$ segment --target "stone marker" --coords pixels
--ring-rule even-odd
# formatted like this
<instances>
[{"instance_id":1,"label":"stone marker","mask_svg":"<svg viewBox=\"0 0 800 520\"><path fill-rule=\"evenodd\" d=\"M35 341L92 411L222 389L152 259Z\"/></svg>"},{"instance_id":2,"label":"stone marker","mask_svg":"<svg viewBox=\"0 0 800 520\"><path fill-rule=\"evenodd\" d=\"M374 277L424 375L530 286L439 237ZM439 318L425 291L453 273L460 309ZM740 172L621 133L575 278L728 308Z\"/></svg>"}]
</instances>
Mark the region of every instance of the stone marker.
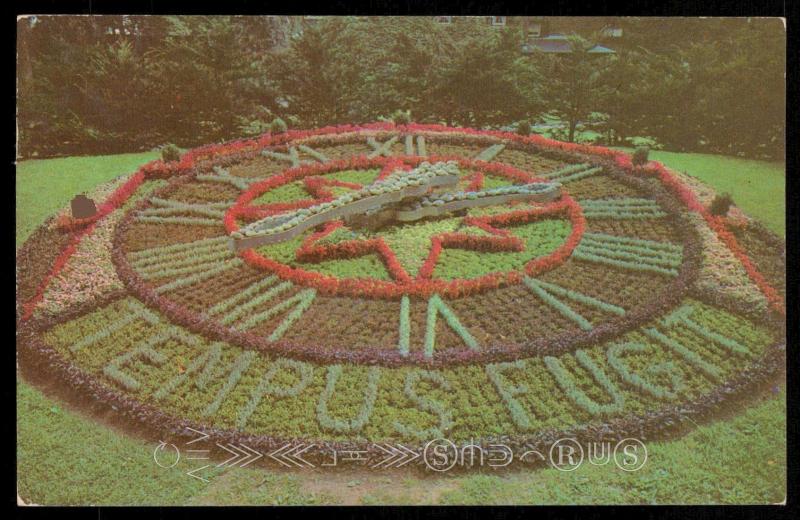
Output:
<instances>
[{"instance_id":1,"label":"stone marker","mask_svg":"<svg viewBox=\"0 0 800 520\"><path fill-rule=\"evenodd\" d=\"M79 194L72 199L71 204L72 217L76 219L81 219L93 217L97 212L96 206L93 200L82 194Z\"/></svg>"}]
</instances>

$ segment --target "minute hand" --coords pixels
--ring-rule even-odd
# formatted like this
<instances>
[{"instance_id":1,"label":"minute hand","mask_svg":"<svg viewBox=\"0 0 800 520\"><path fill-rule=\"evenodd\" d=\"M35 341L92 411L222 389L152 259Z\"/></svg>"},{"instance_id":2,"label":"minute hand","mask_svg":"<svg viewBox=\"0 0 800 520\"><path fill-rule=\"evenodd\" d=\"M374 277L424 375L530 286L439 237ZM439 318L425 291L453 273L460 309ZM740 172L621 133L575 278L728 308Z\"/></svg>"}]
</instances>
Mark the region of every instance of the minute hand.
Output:
<instances>
[{"instance_id":1,"label":"minute hand","mask_svg":"<svg viewBox=\"0 0 800 520\"><path fill-rule=\"evenodd\" d=\"M426 196L413 205L398 209L395 215L395 220L408 222L427 217L436 216L469 208L490 206L503 204L514 201L547 202L557 199L561 196L561 185L557 183L533 183L525 185L512 186L480 191L438 194Z\"/></svg>"}]
</instances>

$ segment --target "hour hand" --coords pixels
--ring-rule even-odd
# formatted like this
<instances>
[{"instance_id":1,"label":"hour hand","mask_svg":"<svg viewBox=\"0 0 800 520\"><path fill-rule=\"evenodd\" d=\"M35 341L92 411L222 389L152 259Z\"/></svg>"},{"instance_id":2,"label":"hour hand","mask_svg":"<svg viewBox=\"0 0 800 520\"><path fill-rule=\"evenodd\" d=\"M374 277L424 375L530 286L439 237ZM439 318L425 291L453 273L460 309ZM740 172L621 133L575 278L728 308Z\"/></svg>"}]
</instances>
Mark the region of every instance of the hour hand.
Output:
<instances>
[{"instance_id":1,"label":"hour hand","mask_svg":"<svg viewBox=\"0 0 800 520\"><path fill-rule=\"evenodd\" d=\"M291 212L268 217L252 223L231 234L231 248L236 251L287 240L328 221L351 218L355 215L363 215L369 212L376 212L408 200L418 198L430 192L431 188L454 185L459 181L460 173L456 161L433 163L424 162L412 171L391 175L357 191L345 194L331 201Z\"/></svg>"}]
</instances>

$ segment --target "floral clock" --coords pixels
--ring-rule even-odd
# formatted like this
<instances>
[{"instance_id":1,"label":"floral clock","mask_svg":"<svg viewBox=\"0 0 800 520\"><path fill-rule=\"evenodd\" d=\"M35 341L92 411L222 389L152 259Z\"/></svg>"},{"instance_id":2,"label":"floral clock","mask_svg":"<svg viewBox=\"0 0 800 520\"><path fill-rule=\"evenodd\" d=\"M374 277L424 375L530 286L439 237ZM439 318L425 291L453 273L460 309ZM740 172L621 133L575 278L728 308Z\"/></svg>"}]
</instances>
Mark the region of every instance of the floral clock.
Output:
<instances>
[{"instance_id":1,"label":"floral clock","mask_svg":"<svg viewBox=\"0 0 800 520\"><path fill-rule=\"evenodd\" d=\"M214 438L270 451L292 440L308 444L304 457L313 461L333 446L363 450L370 458L385 456L381 442L418 446L440 437L457 444L502 442L535 450L566 434L586 442L636 437L646 440L680 428L770 383L784 364L781 241L748 220L737 226L709 214L691 181L654 163L634 168L623 153L503 133L425 125L375 124L293 132L191 150L176 163L153 162L105 189L109 192L96 217L78 222L62 215L45 224L18 253L19 354L22 365L34 373L50 376L101 406L112 406L125 421L182 436L188 428L209 432Z\"/></svg>"}]
</instances>

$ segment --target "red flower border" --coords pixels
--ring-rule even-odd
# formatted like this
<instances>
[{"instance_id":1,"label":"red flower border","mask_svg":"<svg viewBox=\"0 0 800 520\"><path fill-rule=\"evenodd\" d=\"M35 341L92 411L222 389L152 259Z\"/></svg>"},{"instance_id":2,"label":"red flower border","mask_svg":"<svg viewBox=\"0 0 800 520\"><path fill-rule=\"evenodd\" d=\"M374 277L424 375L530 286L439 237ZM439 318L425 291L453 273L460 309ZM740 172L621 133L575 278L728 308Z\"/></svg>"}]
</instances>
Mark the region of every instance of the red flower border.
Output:
<instances>
[{"instance_id":1,"label":"red flower border","mask_svg":"<svg viewBox=\"0 0 800 520\"><path fill-rule=\"evenodd\" d=\"M708 209L700 202L692 191L688 188L660 162L654 161L648 164L647 169L656 175L664 185L674 193L690 210L700 214L705 220L709 226L733 253L743 266L750 278L762 292L767 299L771 307L782 315L786 314L784 299L776 289L770 285L737 241L733 233L729 230L724 217L712 215Z\"/></svg>"},{"instance_id":2,"label":"red flower border","mask_svg":"<svg viewBox=\"0 0 800 520\"><path fill-rule=\"evenodd\" d=\"M133 195L145 179L145 173L140 169L127 181L110 195L108 199L100 205L96 214L92 217L84 219L75 219L64 229L74 234L68 244L55 260L48 274L44 277L35 294L31 299L23 304L22 309L21 321L25 321L30 318L39 302L43 299L45 291L53 279L60 273L76 250L83 237L91 233L95 228L98 221L119 207Z\"/></svg>"}]
</instances>

